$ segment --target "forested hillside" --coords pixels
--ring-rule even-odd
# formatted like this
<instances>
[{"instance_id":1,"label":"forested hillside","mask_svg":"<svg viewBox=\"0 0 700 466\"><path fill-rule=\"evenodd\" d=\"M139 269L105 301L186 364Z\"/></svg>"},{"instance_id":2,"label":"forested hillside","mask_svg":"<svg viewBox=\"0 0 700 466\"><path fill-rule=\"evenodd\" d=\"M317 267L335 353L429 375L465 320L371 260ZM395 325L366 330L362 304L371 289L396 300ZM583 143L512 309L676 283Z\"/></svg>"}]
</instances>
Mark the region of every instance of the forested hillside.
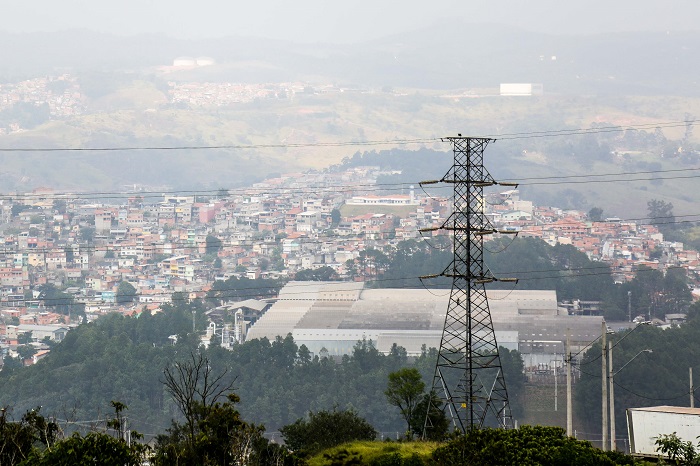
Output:
<instances>
[{"instance_id":1,"label":"forested hillside","mask_svg":"<svg viewBox=\"0 0 700 466\"><path fill-rule=\"evenodd\" d=\"M247 298L253 289L266 294L278 289L281 283L274 281L255 283L233 281L218 284L207 301L187 302L182 295L174 296L173 303L154 315L144 311L138 318L112 314L76 328L37 365L25 368L8 358L0 377L0 405L10 406L16 415L37 406L43 406L43 412L63 420L81 421L99 418L113 399L129 405L129 417L137 429L147 433L161 432L179 412L162 384L164 369L200 350L208 357L215 373L225 372L241 399L240 412L249 422L262 423L272 432L305 415L309 411L354 408L380 432L400 432L405 429L398 410L388 404L384 394L389 373L405 366L418 368L427 386L431 386L436 354L428 349L416 361L410 361L399 346L389 355L381 355L368 340L358 342L352 354L338 361L310 354L306 346L298 347L290 335L273 341L252 340L229 351L218 347L215 340L208 350L198 349L199 341L192 332L192 310L195 314L198 333L206 328L205 310L220 299L242 298L235 290L240 287ZM688 307L684 275L668 272L665 277L650 269L641 269L636 279L624 285L613 284L607 266L589 261L586 256L570 246L551 247L536 239L511 239L488 243L487 263L496 276L515 276L522 279L516 286L528 289L556 289L560 298L603 299L610 318L623 315L628 291L633 290L636 310L653 304L653 312L665 312L666 306L682 305L692 313L698 313L698 305ZM700 321L694 320L683 328L666 330L642 329L621 343L615 354L622 365L637 347L647 343L655 351L647 360L659 365L649 372L633 365L620 374L620 383L641 396L627 399L624 390L618 390L620 411L626 403L653 402L673 396L685 403L685 372L692 362L700 335ZM402 242L389 258L371 249L368 256L382 264L382 276L374 282L375 286L422 286L419 280L408 278L442 271L452 258L448 247L435 240ZM514 414L522 414L522 363L517 353L504 351L501 355ZM595 425L595 379L588 380L585 373L597 374L595 349L584 359L578 410ZM665 373L663 378L648 377L648 373ZM642 377L627 383L624 377ZM675 364L680 358L687 358L687 363ZM171 335L179 336L174 344ZM657 297L664 294L664 303Z\"/></svg>"},{"instance_id":2,"label":"forested hillside","mask_svg":"<svg viewBox=\"0 0 700 466\"><path fill-rule=\"evenodd\" d=\"M614 376L615 388L615 415L618 435L622 436L626 435L627 425L625 412L627 408L659 405L690 406L689 368L693 368L695 384L697 386L698 362L700 358L700 304L696 303L690 309L691 319L685 325L664 329L643 325L630 332L618 332L607 337L612 341L614 360L614 369L621 371ZM579 365L581 377L575 389L575 416L585 423L586 431L599 432L601 427L601 348L599 342L588 350ZM695 405L700 401L694 392ZM659 432L659 434L669 434L673 432ZM630 364L619 370L629 362Z\"/></svg>"},{"instance_id":3,"label":"forested hillside","mask_svg":"<svg viewBox=\"0 0 700 466\"><path fill-rule=\"evenodd\" d=\"M0 405L8 405L18 414L37 406L43 406L43 413L72 421L98 418L113 399L129 405L129 416L135 428L146 433L162 432L178 414L175 404L166 393L162 382L164 369L171 364L188 359L192 352L204 352L216 374L226 371L226 379L234 381L234 389L241 399L239 407L242 416L251 422L264 424L268 430L274 431L312 411L353 408L380 432L403 432L405 427L397 409L388 404L385 396L388 374L402 367L416 365L427 382L432 380L436 354L428 351L414 362L409 361L400 346L386 356L379 353L369 341L359 341L352 355L344 357L340 362L310 354L304 346L299 349L290 336L273 341L253 340L228 351L214 344L207 350L197 348L198 341L192 335L190 305L177 300L167 311L154 315L144 312L138 317L106 316L69 332L65 340L54 347L50 355L32 367L8 369L0 372ZM503 354L516 414L520 409L516 400L522 384L522 363L517 353ZM171 344L168 335L179 335L177 344ZM200 315L203 308L195 303L194 307Z\"/></svg>"}]
</instances>

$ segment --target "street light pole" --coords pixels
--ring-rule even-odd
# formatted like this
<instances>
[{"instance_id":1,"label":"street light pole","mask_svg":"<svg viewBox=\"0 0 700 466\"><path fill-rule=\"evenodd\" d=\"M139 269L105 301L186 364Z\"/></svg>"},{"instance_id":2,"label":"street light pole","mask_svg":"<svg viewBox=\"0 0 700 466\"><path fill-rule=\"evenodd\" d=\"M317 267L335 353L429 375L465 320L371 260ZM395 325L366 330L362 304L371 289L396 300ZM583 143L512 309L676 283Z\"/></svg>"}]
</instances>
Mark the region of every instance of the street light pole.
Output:
<instances>
[{"instance_id":1,"label":"street light pole","mask_svg":"<svg viewBox=\"0 0 700 466\"><path fill-rule=\"evenodd\" d=\"M640 351L621 367L617 371L613 372L612 367L613 367L612 360L612 346L609 346L608 351L610 371L609 372L610 396L610 435L611 451L616 451L616 443L615 434L616 436L615 426L614 395L614 376L618 374L623 369L640 355L643 353L652 353L652 349L645 349Z\"/></svg>"},{"instance_id":2,"label":"street light pole","mask_svg":"<svg viewBox=\"0 0 700 466\"><path fill-rule=\"evenodd\" d=\"M604 449L607 442L607 411L607 380L608 376L607 367L607 341L606 336L608 332L606 323L603 319L601 336L590 342L576 353L572 355L569 348L567 351L567 356L566 360L568 368L567 369L567 427L569 437L573 433L572 423L572 411L571 406L572 402L571 389L571 365L574 364L574 358L598 341L602 339L602 394L603 401L602 406L603 431L602 435L604 440L602 448ZM652 322L646 321L640 323L635 326L619 339L615 345L619 344L623 340L641 325L648 325ZM569 335L570 329L567 329L567 347L569 347ZM595 358L591 363L595 361Z\"/></svg>"}]
</instances>

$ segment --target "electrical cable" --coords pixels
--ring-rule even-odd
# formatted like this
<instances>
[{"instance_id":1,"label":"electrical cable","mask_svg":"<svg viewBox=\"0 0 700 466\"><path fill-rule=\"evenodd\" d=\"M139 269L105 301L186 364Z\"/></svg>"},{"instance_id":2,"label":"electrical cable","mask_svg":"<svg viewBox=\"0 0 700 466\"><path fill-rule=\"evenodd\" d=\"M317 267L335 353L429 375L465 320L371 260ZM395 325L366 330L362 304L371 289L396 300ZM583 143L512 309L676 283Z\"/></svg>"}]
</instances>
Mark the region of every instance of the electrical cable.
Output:
<instances>
[{"instance_id":1,"label":"electrical cable","mask_svg":"<svg viewBox=\"0 0 700 466\"><path fill-rule=\"evenodd\" d=\"M406 139L363 141L328 142L306 143L291 143L247 144L217 145L208 146L200 145L166 146L133 146L111 147L78 147L62 148L58 147L32 148L23 148L19 147L11 148L6 148L0 147L0 152L105 152L128 151L171 151L194 150L231 150L254 149L300 148L321 147L373 146L398 145L423 144L436 142L440 141L440 138L418 138L416 139Z\"/></svg>"},{"instance_id":2,"label":"electrical cable","mask_svg":"<svg viewBox=\"0 0 700 466\"><path fill-rule=\"evenodd\" d=\"M200 145L160 146L87 147L48 147L44 148L0 147L0 152L103 152L126 151L169 151L192 150L223 150L297 148L324 147L369 146L423 144L442 141L446 138L432 137L426 138L362 141L347 141L304 143L279 143L216 145L208 146ZM562 129L498 134L483 136L490 139L505 140L539 138L618 132L624 132L630 130L665 128L672 128L691 125L699 120L681 120L622 126L608 126L592 128Z\"/></svg>"},{"instance_id":3,"label":"electrical cable","mask_svg":"<svg viewBox=\"0 0 700 466\"><path fill-rule=\"evenodd\" d=\"M536 280L548 278L576 278L581 276L602 275L609 275L614 272L598 273L579 274L566 277L556 276L546 277L526 278L518 277L518 281L531 280ZM382 282L401 281L419 279L421 277L411 276L404 277L370 280L373 282ZM247 287L216 290L212 290L219 292L247 290L260 290L269 291L271 287L261 287ZM157 297L158 296L171 296L172 292L163 292L161 293L148 293L147 296ZM62 302L69 298L57 298L55 299L43 300L47 302L60 301L62 306L70 305ZM251 297L260 296L261 293L251 293L247 294L237 294L236 297ZM132 294L123 295L124 298L136 298L143 294L136 293ZM318 286L320 282L313 282L306 284L298 284L294 286ZM289 292L284 295L306 294L303 292ZM654 271L654 269L643 269L636 272L649 272ZM415 288L410 286L399 286L398 288L410 289ZM356 289L338 289L335 291L353 291ZM509 272L514 275L526 273L528 272L521 272L517 273ZM72 305L78 305L82 303L72 303ZM180 300L190 300L184 297ZM670 268L684 268L679 266ZM562 269L559 271L567 271L567 269ZM285 300L285 298L279 298L279 300ZM306 300L315 298L307 298Z\"/></svg>"},{"instance_id":4,"label":"electrical cable","mask_svg":"<svg viewBox=\"0 0 700 466\"><path fill-rule=\"evenodd\" d=\"M130 192L120 191L99 191L83 193L52 193L0 194L0 200L48 200L48 199L73 201L78 200L114 199L122 197L131 198L159 198L166 194L173 195L182 195L188 197L217 195L223 190L228 191L230 196L241 195L309 194L330 193L336 194L340 192L353 190L374 191L396 191L405 190L418 184L425 193L425 187L418 182L402 182L400 183L361 184L327 184L319 187L291 188L282 187L278 189L246 187L209 189L205 190L145 191ZM595 174L585 175L537 177L514 179L520 185L548 185L639 181L684 179L700 177L700 174L689 176L642 178L627 179L623 178L618 178L603 180L588 180L588 178L676 172L688 172L700 170L699 168L629 172ZM452 187L443 185L430 186L435 189L446 189ZM578 179L585 178L580 181L546 181L557 180Z\"/></svg>"},{"instance_id":5,"label":"electrical cable","mask_svg":"<svg viewBox=\"0 0 700 466\"><path fill-rule=\"evenodd\" d=\"M664 217L641 217L628 219L619 221L622 223L631 222L641 222L647 220L658 220L653 225L677 225L691 223L695 223L700 220L700 214L689 214L687 215L676 215ZM43 253L58 252L72 247L71 245L80 243L70 243L63 246L57 246L49 248L18 248L16 249L0 247L0 253L12 254L15 253ZM521 231L528 231L534 228L543 230L557 226L578 225L585 226L586 222L582 221L572 221L568 222L553 222L549 224L541 225L532 225ZM79 250L96 251L118 250L119 244L114 245L96 246L79 245ZM322 239L333 239L338 237L334 235L320 235L315 238L301 237L300 242L306 244L316 244L320 243ZM169 243L175 244L177 249L195 249L199 247L195 245L185 245L181 243ZM675 219L684 218L692 218L689 220L676 220L665 222L659 222L658 219L671 218ZM390 235L387 239L393 239L398 238L394 235ZM157 245L165 243L150 243L146 245ZM158 233L144 233L144 235L154 235Z\"/></svg>"},{"instance_id":6,"label":"electrical cable","mask_svg":"<svg viewBox=\"0 0 700 466\"><path fill-rule=\"evenodd\" d=\"M688 396L688 392L686 392L677 396L661 398L651 397L639 394L628 388L620 384L616 381L614 381L614 385L631 394L639 398L640 398L652 401L670 401L678 399L684 397Z\"/></svg>"}]
</instances>

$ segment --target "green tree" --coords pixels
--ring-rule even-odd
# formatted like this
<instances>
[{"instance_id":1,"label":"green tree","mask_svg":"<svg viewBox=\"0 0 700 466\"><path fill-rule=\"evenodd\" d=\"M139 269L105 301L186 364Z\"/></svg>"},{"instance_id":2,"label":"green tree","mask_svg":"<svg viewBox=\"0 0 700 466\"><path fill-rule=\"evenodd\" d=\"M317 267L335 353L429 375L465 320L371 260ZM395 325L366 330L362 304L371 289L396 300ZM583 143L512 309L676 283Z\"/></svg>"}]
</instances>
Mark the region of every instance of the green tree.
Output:
<instances>
[{"instance_id":1,"label":"green tree","mask_svg":"<svg viewBox=\"0 0 700 466\"><path fill-rule=\"evenodd\" d=\"M57 424L44 418L39 412L40 408L29 410L22 417L20 421L13 422L8 419L8 408L4 407L0 409L0 464L10 466L19 464L29 458L35 450L42 450L52 446L56 441L59 429Z\"/></svg>"},{"instance_id":2,"label":"green tree","mask_svg":"<svg viewBox=\"0 0 700 466\"><path fill-rule=\"evenodd\" d=\"M116 294L116 303L121 304L132 303L136 298L136 288L127 281L122 281L119 285Z\"/></svg>"},{"instance_id":3,"label":"green tree","mask_svg":"<svg viewBox=\"0 0 700 466\"><path fill-rule=\"evenodd\" d=\"M232 389L233 381L225 380L226 372L214 374L208 359L200 353L191 353L189 359L172 364L164 369L164 381L165 389L171 396L185 419L184 425L174 424L170 431L171 444L181 444L183 452L192 462L198 459L197 443L201 430L200 424L215 407L219 399L223 397Z\"/></svg>"},{"instance_id":4,"label":"green tree","mask_svg":"<svg viewBox=\"0 0 700 466\"><path fill-rule=\"evenodd\" d=\"M675 228L675 216L673 213L673 203L655 199L652 199L647 202L647 207L650 223L658 227L662 231L667 231Z\"/></svg>"},{"instance_id":5,"label":"green tree","mask_svg":"<svg viewBox=\"0 0 700 466\"><path fill-rule=\"evenodd\" d=\"M300 281L329 281L338 280L338 275L333 268L328 266L324 266L317 269L303 269L298 271L295 275L295 280Z\"/></svg>"},{"instance_id":6,"label":"green tree","mask_svg":"<svg viewBox=\"0 0 700 466\"><path fill-rule=\"evenodd\" d=\"M84 304L76 304L74 301L74 296L59 290L55 286L48 284L37 286L36 290L40 291L38 299L42 300L48 305L54 308L55 311L63 314L76 313L81 314L84 310Z\"/></svg>"},{"instance_id":7,"label":"green tree","mask_svg":"<svg viewBox=\"0 0 700 466\"><path fill-rule=\"evenodd\" d=\"M662 317L661 300L663 294L664 280L663 272L651 268L643 264L636 267L635 272L635 277L629 283L629 290L631 291L632 307L637 314L643 315L649 318Z\"/></svg>"},{"instance_id":8,"label":"green tree","mask_svg":"<svg viewBox=\"0 0 700 466\"><path fill-rule=\"evenodd\" d=\"M17 216L21 213L27 210L29 210L33 207L24 204L14 203L13 204L11 209L12 215L13 216Z\"/></svg>"},{"instance_id":9,"label":"green tree","mask_svg":"<svg viewBox=\"0 0 700 466\"><path fill-rule=\"evenodd\" d=\"M31 345L22 345L17 347L17 352L22 360L26 360L31 358L36 352L37 351L35 347Z\"/></svg>"},{"instance_id":10,"label":"green tree","mask_svg":"<svg viewBox=\"0 0 700 466\"><path fill-rule=\"evenodd\" d=\"M73 263L74 261L74 255L73 248L69 247L65 247L64 250L66 257L66 262L69 263Z\"/></svg>"},{"instance_id":11,"label":"green tree","mask_svg":"<svg viewBox=\"0 0 700 466\"><path fill-rule=\"evenodd\" d=\"M80 238L84 241L88 243L92 242L94 238L95 234L96 231L94 227L81 227L80 230Z\"/></svg>"},{"instance_id":12,"label":"green tree","mask_svg":"<svg viewBox=\"0 0 700 466\"><path fill-rule=\"evenodd\" d=\"M411 429L413 433L419 436L425 434L425 440L440 441L446 437L449 429L450 423L442 407L442 402L434 391L423 395L412 414L411 423Z\"/></svg>"},{"instance_id":13,"label":"green tree","mask_svg":"<svg viewBox=\"0 0 700 466\"><path fill-rule=\"evenodd\" d=\"M47 445L46 449L34 449L26 463L37 466L98 464L109 466L135 466L143 464L150 447L137 442L143 437L136 431L127 432L123 411L127 409L126 405L117 401L112 401L111 405L115 410L115 418L107 420L107 427L114 430L115 436L104 433L92 432L82 437L77 431L71 437L58 441L53 446ZM127 436L131 442L126 442Z\"/></svg>"},{"instance_id":14,"label":"green tree","mask_svg":"<svg viewBox=\"0 0 700 466\"><path fill-rule=\"evenodd\" d=\"M399 408L407 426L407 433L411 436L411 424L415 410L422 398L425 386L420 373L416 368L404 368L394 372L390 373L388 377L388 385L385 394L390 404Z\"/></svg>"},{"instance_id":15,"label":"green tree","mask_svg":"<svg viewBox=\"0 0 700 466\"><path fill-rule=\"evenodd\" d=\"M376 279L383 275L389 266L390 264L389 258L379 250L372 248L366 248L359 253L358 260L358 265L359 275L363 276L370 279Z\"/></svg>"},{"instance_id":16,"label":"green tree","mask_svg":"<svg viewBox=\"0 0 700 466\"><path fill-rule=\"evenodd\" d=\"M309 412L308 417L298 419L292 424L282 427L280 431L285 440L285 444L293 451L308 455L312 455L322 450L354 440L374 440L377 434L375 430L366 420L362 418L353 410L338 411L334 409L330 411Z\"/></svg>"},{"instance_id":17,"label":"green tree","mask_svg":"<svg viewBox=\"0 0 700 466\"><path fill-rule=\"evenodd\" d=\"M22 345L28 345L32 340L32 332L30 331L26 331L28 332L24 332L18 333L17 338L19 344Z\"/></svg>"},{"instance_id":18,"label":"green tree","mask_svg":"<svg viewBox=\"0 0 700 466\"><path fill-rule=\"evenodd\" d=\"M666 456L676 465L697 465L699 458L695 447L691 441L683 441L675 432L671 434L663 434L655 439L656 450Z\"/></svg>"},{"instance_id":19,"label":"green tree","mask_svg":"<svg viewBox=\"0 0 700 466\"><path fill-rule=\"evenodd\" d=\"M443 466L461 466L467 464L471 466L507 466L534 465L561 466L579 465L602 466L629 465L635 464L634 458L618 452L605 452L593 447L588 441L580 441L566 435L564 429L557 427L531 426L526 425L516 429L474 429L442 446L432 452L432 461Z\"/></svg>"},{"instance_id":20,"label":"green tree","mask_svg":"<svg viewBox=\"0 0 700 466\"><path fill-rule=\"evenodd\" d=\"M333 226L337 226L340 223L341 219L341 214L340 210L336 209L332 209L331 214L331 221Z\"/></svg>"},{"instance_id":21,"label":"green tree","mask_svg":"<svg viewBox=\"0 0 700 466\"><path fill-rule=\"evenodd\" d=\"M212 235L207 235L205 239L205 254L215 254L221 249L223 245L222 240Z\"/></svg>"},{"instance_id":22,"label":"green tree","mask_svg":"<svg viewBox=\"0 0 700 466\"><path fill-rule=\"evenodd\" d=\"M594 207L589 210L588 215L588 219L593 222L599 222L603 220L603 209L602 209L598 207Z\"/></svg>"},{"instance_id":23,"label":"green tree","mask_svg":"<svg viewBox=\"0 0 700 466\"><path fill-rule=\"evenodd\" d=\"M188 426L175 423L168 429L168 433L157 437L153 461L155 465L190 464L217 465L240 464L258 464L250 461L251 457L260 456L256 450L262 443L266 444L262 436L265 428L243 422L235 406L240 400L236 394L229 393L224 402L214 402L206 407L200 402L193 403L196 413L196 433L192 440L188 439Z\"/></svg>"},{"instance_id":24,"label":"green tree","mask_svg":"<svg viewBox=\"0 0 700 466\"><path fill-rule=\"evenodd\" d=\"M98 465L111 466L139 466L143 464L145 449L127 445L126 441L104 433L92 432L82 437L77 431L73 435L55 444L51 449L47 449L41 452L35 450L26 463L27 465L48 466Z\"/></svg>"},{"instance_id":25,"label":"green tree","mask_svg":"<svg viewBox=\"0 0 700 466\"><path fill-rule=\"evenodd\" d=\"M675 313L684 312L692 301L692 295L688 285L688 280L685 268L676 267L674 268L668 268L664 276L663 287L663 291L664 313Z\"/></svg>"}]
</instances>

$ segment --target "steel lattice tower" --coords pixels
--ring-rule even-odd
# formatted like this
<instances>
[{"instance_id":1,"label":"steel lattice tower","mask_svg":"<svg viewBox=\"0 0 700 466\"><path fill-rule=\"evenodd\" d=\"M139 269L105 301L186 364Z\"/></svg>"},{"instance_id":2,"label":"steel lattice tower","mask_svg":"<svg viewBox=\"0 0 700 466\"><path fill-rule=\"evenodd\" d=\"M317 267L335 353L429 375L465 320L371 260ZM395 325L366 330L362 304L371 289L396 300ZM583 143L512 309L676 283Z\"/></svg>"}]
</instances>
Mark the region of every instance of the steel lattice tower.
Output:
<instances>
[{"instance_id":1,"label":"steel lattice tower","mask_svg":"<svg viewBox=\"0 0 700 466\"><path fill-rule=\"evenodd\" d=\"M483 239L485 235L496 232L485 216L483 208L483 195L484 187L498 184L513 185L509 183L497 183L483 166L483 151L493 139L464 137L445 138L453 144L454 164L440 182L453 183L454 197L454 211L440 229L453 231L454 254L453 261L440 275L452 278L452 285L432 387L454 428L465 432L471 429L486 426L513 427L507 392L485 288L485 283L497 280L483 263ZM426 416L425 430L431 428L430 416Z\"/></svg>"}]
</instances>

